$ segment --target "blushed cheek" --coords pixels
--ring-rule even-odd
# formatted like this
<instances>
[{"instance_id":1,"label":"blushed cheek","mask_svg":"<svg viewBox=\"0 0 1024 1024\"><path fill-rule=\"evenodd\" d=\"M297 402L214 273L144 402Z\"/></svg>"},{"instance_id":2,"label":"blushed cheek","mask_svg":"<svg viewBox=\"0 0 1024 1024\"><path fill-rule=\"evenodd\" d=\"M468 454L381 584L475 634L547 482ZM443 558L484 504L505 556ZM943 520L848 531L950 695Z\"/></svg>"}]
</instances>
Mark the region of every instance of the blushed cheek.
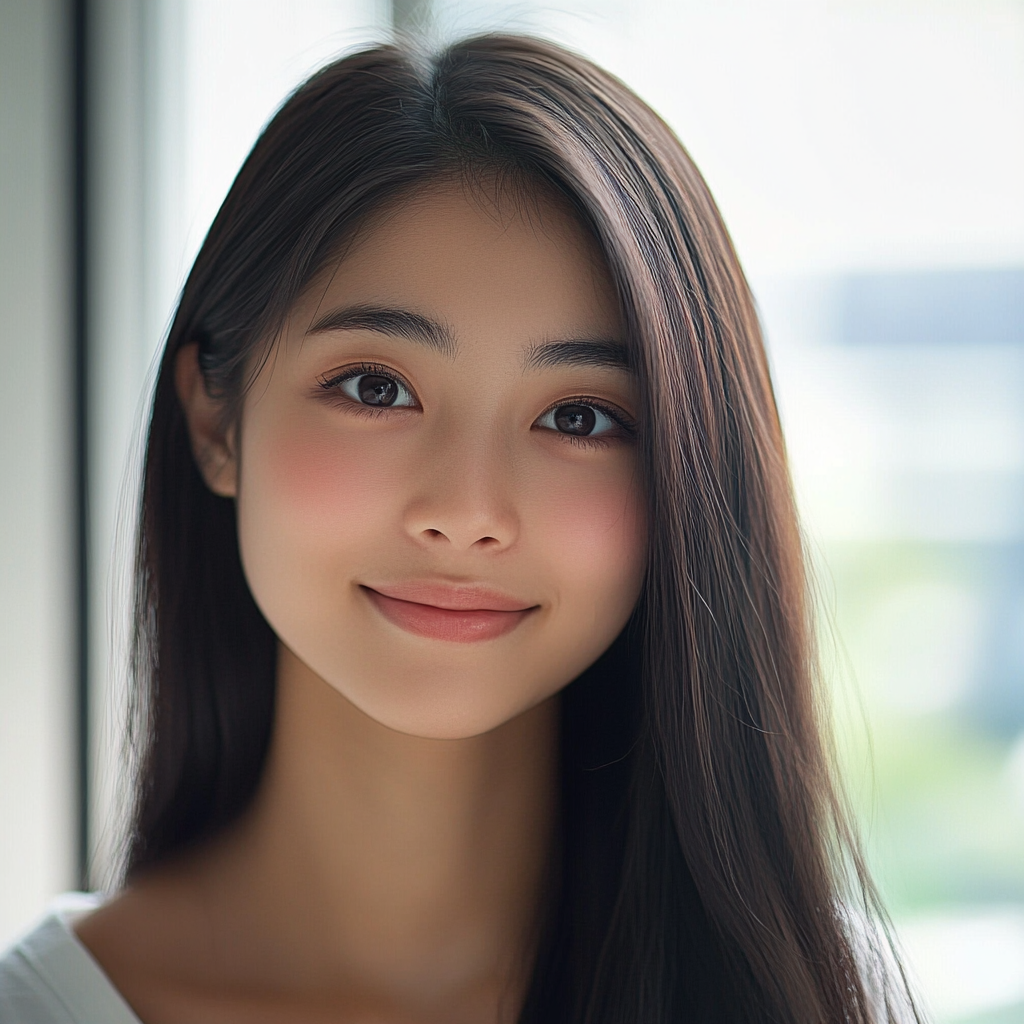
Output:
<instances>
[{"instance_id":1,"label":"blushed cheek","mask_svg":"<svg viewBox=\"0 0 1024 1024\"><path fill-rule=\"evenodd\" d=\"M566 593L589 593L590 600L609 605L634 602L642 575L646 549L646 518L635 475L627 469L605 475L566 475L550 478L547 487L534 492L532 518L549 558L558 567Z\"/></svg>"},{"instance_id":2,"label":"blushed cheek","mask_svg":"<svg viewBox=\"0 0 1024 1024\"><path fill-rule=\"evenodd\" d=\"M279 421L258 426L244 439L240 503L243 554L252 589L280 586L276 581L292 580L289 592L302 581L304 588L325 571L338 580L339 559L347 563L364 551L374 549L373 539L381 537L382 525L393 519L394 481L399 478L394 452L362 435ZM258 599L273 600L272 595L255 595Z\"/></svg>"},{"instance_id":3,"label":"blushed cheek","mask_svg":"<svg viewBox=\"0 0 1024 1024\"><path fill-rule=\"evenodd\" d=\"M381 519L393 501L394 470L386 448L358 435L341 436L337 431L304 429L284 423L277 429L256 432L251 449L244 450L242 481L242 501L250 503L246 514L266 519L266 523L302 545L304 539L331 537L336 542L357 536L376 523L378 530Z\"/></svg>"}]
</instances>

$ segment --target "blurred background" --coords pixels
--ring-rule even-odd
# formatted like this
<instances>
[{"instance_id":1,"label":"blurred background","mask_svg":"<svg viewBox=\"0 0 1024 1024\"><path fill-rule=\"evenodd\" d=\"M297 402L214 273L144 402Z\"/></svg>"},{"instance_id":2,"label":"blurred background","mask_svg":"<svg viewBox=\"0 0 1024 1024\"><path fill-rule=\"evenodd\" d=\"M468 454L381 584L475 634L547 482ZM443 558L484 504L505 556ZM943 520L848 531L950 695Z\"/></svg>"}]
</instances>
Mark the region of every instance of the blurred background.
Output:
<instances>
[{"instance_id":1,"label":"blurred background","mask_svg":"<svg viewBox=\"0 0 1024 1024\"><path fill-rule=\"evenodd\" d=\"M672 125L710 182L750 277L766 330L821 607L823 656L844 766L872 862L926 1004L942 1024L1024 1023L1024 0L607 0L506 3L343 0L0 0L0 796L0 945L30 923L56 891L107 880L117 828L125 573L139 441L152 365L190 261L245 154L282 98L309 72L339 54L398 29L443 39L484 29L538 32L586 53L626 80Z\"/></svg>"}]
</instances>

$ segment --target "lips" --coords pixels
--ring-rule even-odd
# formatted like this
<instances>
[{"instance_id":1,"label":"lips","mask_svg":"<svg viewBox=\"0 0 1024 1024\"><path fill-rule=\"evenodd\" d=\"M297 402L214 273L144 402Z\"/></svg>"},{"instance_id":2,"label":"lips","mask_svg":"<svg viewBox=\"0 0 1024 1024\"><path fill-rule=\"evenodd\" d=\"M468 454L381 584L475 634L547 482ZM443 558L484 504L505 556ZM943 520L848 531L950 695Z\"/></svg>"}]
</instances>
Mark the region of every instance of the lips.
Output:
<instances>
[{"instance_id":1,"label":"lips","mask_svg":"<svg viewBox=\"0 0 1024 1024\"><path fill-rule=\"evenodd\" d=\"M362 586L362 590L381 614L393 624L414 635L451 642L472 642L494 639L510 632L538 608L503 594L478 587L455 587L423 582L412 582L377 588Z\"/></svg>"}]
</instances>

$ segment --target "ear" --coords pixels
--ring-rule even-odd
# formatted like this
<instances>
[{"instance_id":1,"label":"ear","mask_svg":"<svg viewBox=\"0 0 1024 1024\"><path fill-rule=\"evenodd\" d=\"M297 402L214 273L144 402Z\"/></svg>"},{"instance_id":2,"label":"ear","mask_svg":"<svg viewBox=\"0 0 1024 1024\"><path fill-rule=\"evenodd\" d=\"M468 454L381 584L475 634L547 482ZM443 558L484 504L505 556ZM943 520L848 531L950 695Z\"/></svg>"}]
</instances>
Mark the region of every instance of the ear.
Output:
<instances>
[{"instance_id":1,"label":"ear","mask_svg":"<svg viewBox=\"0 0 1024 1024\"><path fill-rule=\"evenodd\" d=\"M223 404L209 395L198 363L198 343L190 343L181 347L176 356L175 369L175 383L177 394L186 418L193 454L200 472L208 488L215 494L225 497L235 497L237 492L237 460L233 428L223 428Z\"/></svg>"}]
</instances>

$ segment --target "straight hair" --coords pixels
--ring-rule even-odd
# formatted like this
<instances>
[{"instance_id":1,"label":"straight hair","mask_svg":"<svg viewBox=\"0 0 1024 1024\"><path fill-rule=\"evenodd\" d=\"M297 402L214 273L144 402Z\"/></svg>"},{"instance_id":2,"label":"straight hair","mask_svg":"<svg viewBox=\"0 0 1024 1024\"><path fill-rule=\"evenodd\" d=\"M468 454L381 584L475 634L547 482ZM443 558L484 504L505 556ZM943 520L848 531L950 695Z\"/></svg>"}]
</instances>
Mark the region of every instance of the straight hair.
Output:
<instances>
[{"instance_id":1,"label":"straight hair","mask_svg":"<svg viewBox=\"0 0 1024 1024\"><path fill-rule=\"evenodd\" d=\"M552 42L491 34L461 41L430 57L396 44L366 49L327 66L296 90L266 127L230 189L187 279L162 359L148 434L138 545L133 669L135 728L142 754L126 866L129 880L216 835L246 810L260 782L274 718L276 638L253 601L240 563L234 503L208 491L196 466L173 378L179 348L196 341L205 385L233 417L295 299L372 213L453 176L498 181L523 196L553 192L597 240L613 279L641 394L638 454L648 513L649 554L643 593L624 634L562 694L562 835L521 1021L599 1024L733 1021L796 1024L893 1021L901 1007L918 1019L880 922L884 919L837 792L814 677L814 647L801 540L769 370L752 297L713 199L691 159L663 121L617 79Z\"/></svg>"}]
</instances>

